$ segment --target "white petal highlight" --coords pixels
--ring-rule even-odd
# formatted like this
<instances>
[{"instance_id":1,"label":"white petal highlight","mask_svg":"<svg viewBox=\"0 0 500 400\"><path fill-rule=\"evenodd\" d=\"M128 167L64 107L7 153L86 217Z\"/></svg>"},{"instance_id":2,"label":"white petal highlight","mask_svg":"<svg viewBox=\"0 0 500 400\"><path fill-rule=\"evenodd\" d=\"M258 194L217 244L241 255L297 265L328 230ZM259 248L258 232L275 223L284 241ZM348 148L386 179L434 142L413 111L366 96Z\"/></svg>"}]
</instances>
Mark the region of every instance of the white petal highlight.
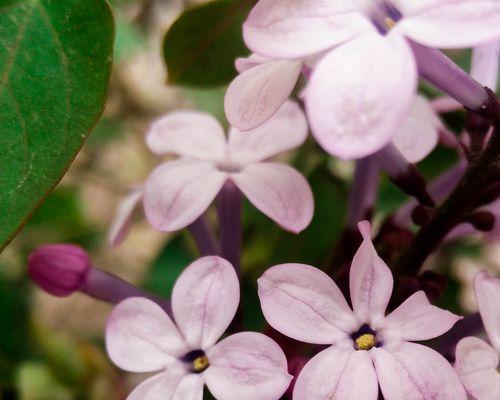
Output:
<instances>
[{"instance_id":1,"label":"white petal highlight","mask_svg":"<svg viewBox=\"0 0 500 400\"><path fill-rule=\"evenodd\" d=\"M205 350L212 346L228 327L235 315L239 302L240 297L238 277L232 265L224 259L214 256L208 256L197 260L187 267L178 279L172 293L172 308L175 320L187 343L194 349L201 349Z\"/></svg>"}]
</instances>

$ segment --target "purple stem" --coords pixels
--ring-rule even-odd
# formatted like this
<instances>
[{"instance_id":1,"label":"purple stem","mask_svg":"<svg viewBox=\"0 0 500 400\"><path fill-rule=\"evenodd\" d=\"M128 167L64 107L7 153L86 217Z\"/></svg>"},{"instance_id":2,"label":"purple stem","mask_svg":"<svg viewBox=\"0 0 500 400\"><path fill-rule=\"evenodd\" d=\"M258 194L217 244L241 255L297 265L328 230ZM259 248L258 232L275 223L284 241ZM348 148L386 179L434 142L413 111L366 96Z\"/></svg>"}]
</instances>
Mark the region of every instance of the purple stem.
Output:
<instances>
[{"instance_id":1,"label":"purple stem","mask_svg":"<svg viewBox=\"0 0 500 400\"><path fill-rule=\"evenodd\" d=\"M241 216L242 218L242 194L233 181L228 180L223 187L217 198L217 208L219 221L220 233L221 255L233 265L239 277L241 268L242 227Z\"/></svg>"},{"instance_id":2,"label":"purple stem","mask_svg":"<svg viewBox=\"0 0 500 400\"><path fill-rule=\"evenodd\" d=\"M202 215L189 226L189 230L194 239L199 251L201 256L215 255L219 254L219 250L215 240L208 221L205 215Z\"/></svg>"},{"instance_id":3,"label":"purple stem","mask_svg":"<svg viewBox=\"0 0 500 400\"><path fill-rule=\"evenodd\" d=\"M160 305L168 315L172 315L170 302L166 299L161 298L140 289L116 276L96 268L91 268L84 283L80 289L80 291L96 299L114 304L116 304L127 298L134 297L143 297L151 300Z\"/></svg>"},{"instance_id":4,"label":"purple stem","mask_svg":"<svg viewBox=\"0 0 500 400\"><path fill-rule=\"evenodd\" d=\"M420 76L442 91L450 96L466 107L474 111L479 111L489 101L489 97L488 93L482 85L472 78L451 60L439 50L427 47L410 40L410 44L413 50L417 63Z\"/></svg>"},{"instance_id":5,"label":"purple stem","mask_svg":"<svg viewBox=\"0 0 500 400\"><path fill-rule=\"evenodd\" d=\"M369 213L371 212L377 196L379 180L379 168L375 158L370 156L357 161L352 185L350 191L349 196L346 225L349 230L356 230L359 222L366 218Z\"/></svg>"}]
</instances>

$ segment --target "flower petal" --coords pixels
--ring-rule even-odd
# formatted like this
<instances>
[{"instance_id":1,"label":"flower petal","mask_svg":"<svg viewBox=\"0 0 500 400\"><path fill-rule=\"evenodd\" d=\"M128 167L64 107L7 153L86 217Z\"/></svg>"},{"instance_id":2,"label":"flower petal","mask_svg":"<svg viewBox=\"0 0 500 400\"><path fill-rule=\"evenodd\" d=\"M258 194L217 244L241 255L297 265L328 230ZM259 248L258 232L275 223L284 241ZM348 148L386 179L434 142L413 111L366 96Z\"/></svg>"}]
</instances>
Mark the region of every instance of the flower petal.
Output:
<instances>
[{"instance_id":1,"label":"flower petal","mask_svg":"<svg viewBox=\"0 0 500 400\"><path fill-rule=\"evenodd\" d=\"M152 124L146 138L147 144L152 151L157 154L173 153L178 155L208 160L214 160L225 155L225 135L222 127L218 121L213 117L206 113L194 111L177 111L158 120Z\"/></svg>"},{"instance_id":2,"label":"flower petal","mask_svg":"<svg viewBox=\"0 0 500 400\"><path fill-rule=\"evenodd\" d=\"M113 246L118 246L124 241L129 231L132 217L134 211L141 201L143 200L144 190L141 186L140 188L135 189L130 193L120 202L114 219L110 227L108 235L108 242Z\"/></svg>"},{"instance_id":3,"label":"flower petal","mask_svg":"<svg viewBox=\"0 0 500 400\"><path fill-rule=\"evenodd\" d=\"M392 339L411 341L420 341L432 339L443 334L452 328L455 323L462 318L450 312L431 305L423 291L415 292L395 310L387 316L384 325L384 341L390 335Z\"/></svg>"},{"instance_id":4,"label":"flower petal","mask_svg":"<svg viewBox=\"0 0 500 400\"><path fill-rule=\"evenodd\" d=\"M477 273L474 279L474 286L479 309L485 328L491 343L496 350L500 353L500 308L498 304L500 297L500 279L494 278L488 275L487 271L484 270Z\"/></svg>"},{"instance_id":5,"label":"flower petal","mask_svg":"<svg viewBox=\"0 0 500 400\"><path fill-rule=\"evenodd\" d=\"M148 379L135 388L135 389L127 398L127 400L203 400L203 390L204 382L201 375L189 374L179 371L172 372L170 371L165 371Z\"/></svg>"},{"instance_id":6,"label":"flower petal","mask_svg":"<svg viewBox=\"0 0 500 400\"><path fill-rule=\"evenodd\" d=\"M300 60L278 60L264 63L248 69L233 80L228 89L225 96L224 105L227 118L231 125L245 131L257 127L269 119L283 104L292 92L300 75L302 64Z\"/></svg>"},{"instance_id":7,"label":"flower petal","mask_svg":"<svg viewBox=\"0 0 500 400\"><path fill-rule=\"evenodd\" d=\"M286 390L292 378L287 371L287 358L281 349L273 340L262 334L251 332L242 332L230 336L218 343L206 353L210 361L210 367L204 374L208 388L217 400L275 400L280 398Z\"/></svg>"},{"instance_id":8,"label":"flower petal","mask_svg":"<svg viewBox=\"0 0 500 400\"><path fill-rule=\"evenodd\" d=\"M367 0L349 1L313 0L289 0L285 1L267 0L260 0L252 10L243 27L243 31L245 42L252 51L265 56L277 58L294 58L313 54L329 48L364 33L373 31L374 27L359 11L363 11L367 6Z\"/></svg>"},{"instance_id":9,"label":"flower petal","mask_svg":"<svg viewBox=\"0 0 500 400\"><path fill-rule=\"evenodd\" d=\"M384 262L378 255L371 241L371 228L370 223L366 221L362 221L357 225L363 237L363 241L355 255L352 262L350 272L350 292L352 305L355 313L361 322L376 324L383 318L392 293L393 285L393 278L390 270ZM372 328L377 329L373 325Z\"/></svg>"},{"instance_id":10,"label":"flower petal","mask_svg":"<svg viewBox=\"0 0 500 400\"><path fill-rule=\"evenodd\" d=\"M457 344L455 369L466 389L475 399L482 400L496 400L500 398L500 374L496 371L500 360L498 352L485 342L475 337L468 337L463 339Z\"/></svg>"},{"instance_id":11,"label":"flower petal","mask_svg":"<svg viewBox=\"0 0 500 400\"><path fill-rule=\"evenodd\" d=\"M385 400L425 400L429 399L452 400L466 400L466 393L455 372L452 367L445 358L435 351L423 345L405 342L390 350L383 347L371 350L380 387Z\"/></svg>"},{"instance_id":12,"label":"flower petal","mask_svg":"<svg viewBox=\"0 0 500 400\"><path fill-rule=\"evenodd\" d=\"M408 116L403 125L397 132L393 139L393 143L403 155L409 163L414 163L419 162L429 155L438 143L439 137L439 130L444 128L443 124L427 99L417 94L414 99L412 107Z\"/></svg>"},{"instance_id":13,"label":"flower petal","mask_svg":"<svg viewBox=\"0 0 500 400\"><path fill-rule=\"evenodd\" d=\"M232 265L222 258L215 256L207 256L199 259L186 268L177 281L172 292L172 308L175 320L187 343L194 349L206 349L214 344L227 328L234 317L238 306L240 297L238 277Z\"/></svg>"},{"instance_id":14,"label":"flower petal","mask_svg":"<svg viewBox=\"0 0 500 400\"><path fill-rule=\"evenodd\" d=\"M347 337L349 333L357 328L357 323L341 291L329 276L320 270L311 266L300 264L281 264L268 269L258 281L258 292L263 313L268 323L277 330L287 336L307 343L324 344L330 344Z\"/></svg>"},{"instance_id":15,"label":"flower petal","mask_svg":"<svg viewBox=\"0 0 500 400\"><path fill-rule=\"evenodd\" d=\"M294 233L298 233L306 228L311 221L314 209L314 201L311 189L306 179L296 170L286 165L268 162L249 164L240 174L232 174L231 178L254 206L285 229Z\"/></svg>"},{"instance_id":16,"label":"flower petal","mask_svg":"<svg viewBox=\"0 0 500 400\"><path fill-rule=\"evenodd\" d=\"M279 153L292 149L301 145L306 139L308 131L308 125L304 114L298 103L291 101L287 101L281 107L268 121L251 131L241 132L233 128L230 132L228 145L230 157L242 164L264 160L269 158Z\"/></svg>"},{"instance_id":17,"label":"flower petal","mask_svg":"<svg viewBox=\"0 0 500 400\"><path fill-rule=\"evenodd\" d=\"M153 227L159 230L169 232L184 228L196 220L209 206L222 187L227 178L227 174L220 172L211 163L186 159L172 160L160 166L152 172L146 181L144 199L144 205L146 216Z\"/></svg>"},{"instance_id":18,"label":"flower petal","mask_svg":"<svg viewBox=\"0 0 500 400\"><path fill-rule=\"evenodd\" d=\"M344 400L376 400L378 396L378 385L374 368L367 351L356 351L352 348L341 348L332 346L318 354L307 363L297 379L293 395L293 400L329 400L333 399Z\"/></svg>"},{"instance_id":19,"label":"flower petal","mask_svg":"<svg viewBox=\"0 0 500 400\"><path fill-rule=\"evenodd\" d=\"M167 314L155 303L150 300L138 297L126 299L116 306L109 317L106 328L106 347L111 360L119 367L130 372L149 372L159 370L176 361L176 357L183 355L188 350L179 332Z\"/></svg>"},{"instance_id":20,"label":"flower petal","mask_svg":"<svg viewBox=\"0 0 500 400\"><path fill-rule=\"evenodd\" d=\"M389 143L408 116L416 88L417 75L414 57L405 39L394 35L383 36L372 33L353 40L333 50L318 63L312 74L305 93L306 107L313 134L320 145L331 154L346 159L358 159L374 153Z\"/></svg>"},{"instance_id":21,"label":"flower petal","mask_svg":"<svg viewBox=\"0 0 500 400\"><path fill-rule=\"evenodd\" d=\"M488 87L495 91L498 81L500 58L500 40L496 39L496 40L478 46L473 49L471 71L471 76L483 85Z\"/></svg>"},{"instance_id":22,"label":"flower petal","mask_svg":"<svg viewBox=\"0 0 500 400\"><path fill-rule=\"evenodd\" d=\"M500 8L497 0L399 0L401 10L404 16L403 20L396 26L396 30L427 46L443 48L461 48L474 46L500 37Z\"/></svg>"},{"instance_id":23,"label":"flower petal","mask_svg":"<svg viewBox=\"0 0 500 400\"><path fill-rule=\"evenodd\" d=\"M237 58L235 61L235 68L240 74L258 65L266 63L273 61L273 59L253 53L250 56Z\"/></svg>"}]
</instances>

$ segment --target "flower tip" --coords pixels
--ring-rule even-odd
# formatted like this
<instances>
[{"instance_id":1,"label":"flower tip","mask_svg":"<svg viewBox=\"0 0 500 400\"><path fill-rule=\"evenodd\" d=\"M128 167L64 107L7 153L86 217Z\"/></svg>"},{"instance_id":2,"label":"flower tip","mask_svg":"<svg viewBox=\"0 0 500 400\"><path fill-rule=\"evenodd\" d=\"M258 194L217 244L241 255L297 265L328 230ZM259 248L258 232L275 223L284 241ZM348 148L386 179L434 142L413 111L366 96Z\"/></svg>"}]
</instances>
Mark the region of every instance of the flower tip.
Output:
<instances>
[{"instance_id":1,"label":"flower tip","mask_svg":"<svg viewBox=\"0 0 500 400\"><path fill-rule=\"evenodd\" d=\"M90 258L85 250L78 246L71 244L51 244L42 246L36 250L29 256L28 265L28 272L32 280L40 287L49 293L56 296L63 297L68 296L81 289L92 266Z\"/></svg>"},{"instance_id":2,"label":"flower tip","mask_svg":"<svg viewBox=\"0 0 500 400\"><path fill-rule=\"evenodd\" d=\"M364 240L371 240L371 225L369 221L365 220L364 220L358 223L358 225L359 232L360 232Z\"/></svg>"}]
</instances>

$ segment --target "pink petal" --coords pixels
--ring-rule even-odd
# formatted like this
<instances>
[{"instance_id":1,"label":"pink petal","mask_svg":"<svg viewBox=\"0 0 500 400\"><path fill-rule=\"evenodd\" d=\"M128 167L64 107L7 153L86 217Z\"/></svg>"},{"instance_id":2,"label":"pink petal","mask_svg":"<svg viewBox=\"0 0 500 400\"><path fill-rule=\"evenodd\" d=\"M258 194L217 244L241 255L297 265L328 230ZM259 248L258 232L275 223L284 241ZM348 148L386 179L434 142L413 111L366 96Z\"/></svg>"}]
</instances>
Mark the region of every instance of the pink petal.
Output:
<instances>
[{"instance_id":1,"label":"pink petal","mask_svg":"<svg viewBox=\"0 0 500 400\"><path fill-rule=\"evenodd\" d=\"M305 229L311 221L314 209L314 199L307 180L296 170L286 165L268 162L249 164L240 174L232 174L231 178L254 206L285 229L294 233L298 233Z\"/></svg>"},{"instance_id":2,"label":"pink petal","mask_svg":"<svg viewBox=\"0 0 500 400\"><path fill-rule=\"evenodd\" d=\"M498 303L500 299L500 280L489 276L487 271L483 270L476 274L474 281L474 286L479 309L485 328L491 343L496 350L500 353L500 308Z\"/></svg>"},{"instance_id":3,"label":"pink petal","mask_svg":"<svg viewBox=\"0 0 500 400\"><path fill-rule=\"evenodd\" d=\"M429 155L438 143L439 137L439 130L444 128L441 121L431 106L428 100L418 94L414 99L412 107L408 116L403 125L397 132L393 139L393 143L403 155L409 163L414 163L419 162Z\"/></svg>"},{"instance_id":4,"label":"pink petal","mask_svg":"<svg viewBox=\"0 0 500 400\"><path fill-rule=\"evenodd\" d=\"M358 325L344 297L337 286L330 277L320 270L311 266L300 264L281 264L268 269L258 281L258 292L263 313L268 323L277 330L287 336L303 342L319 344L331 344L343 338L356 329Z\"/></svg>"},{"instance_id":5,"label":"pink petal","mask_svg":"<svg viewBox=\"0 0 500 400\"><path fill-rule=\"evenodd\" d=\"M135 210L143 198L144 189L141 187L136 189L135 189L120 202L114 219L109 230L108 237L108 242L113 246L118 246L124 241L129 231L134 210Z\"/></svg>"},{"instance_id":6,"label":"pink petal","mask_svg":"<svg viewBox=\"0 0 500 400\"><path fill-rule=\"evenodd\" d=\"M245 42L252 51L265 56L276 58L293 58L307 56L329 48L364 33L373 31L374 27L362 14L355 11L362 11L366 6L366 1L345 1L341 2L326 0L290 0L286 1L266 0L260 0L250 14L243 27L243 31Z\"/></svg>"},{"instance_id":7,"label":"pink petal","mask_svg":"<svg viewBox=\"0 0 500 400\"><path fill-rule=\"evenodd\" d=\"M249 332L242 332L230 336L223 340L208 351L207 355L210 361L210 367L204 374L208 388L217 400L278 400L283 394L289 385L292 378L287 371L287 360L281 348L271 339L259 333Z\"/></svg>"},{"instance_id":8,"label":"pink petal","mask_svg":"<svg viewBox=\"0 0 500 400\"><path fill-rule=\"evenodd\" d=\"M257 54L253 53L248 57L240 57L235 60L235 67L237 71L241 74L246 71L258 65L274 61L270 58L261 56Z\"/></svg>"},{"instance_id":9,"label":"pink petal","mask_svg":"<svg viewBox=\"0 0 500 400\"><path fill-rule=\"evenodd\" d=\"M391 335L395 340L419 341L428 340L434 338L443 334L452 328L455 323L462 318L450 312L431 305L423 291L419 291L412 295L395 310L387 316L384 325L384 339L387 340L387 335Z\"/></svg>"},{"instance_id":10,"label":"pink petal","mask_svg":"<svg viewBox=\"0 0 500 400\"><path fill-rule=\"evenodd\" d=\"M383 347L371 350L380 387L385 400L425 400L429 399L450 400L466 400L466 393L455 372L447 360L434 350L419 344L405 342L394 348L389 350Z\"/></svg>"},{"instance_id":11,"label":"pink petal","mask_svg":"<svg viewBox=\"0 0 500 400\"><path fill-rule=\"evenodd\" d=\"M159 230L169 232L184 228L196 220L209 206L222 187L227 178L227 174L218 171L212 163L185 159L173 160L160 166L151 173L145 184L144 205L146 216L153 227Z\"/></svg>"},{"instance_id":12,"label":"pink petal","mask_svg":"<svg viewBox=\"0 0 500 400\"><path fill-rule=\"evenodd\" d=\"M224 156L225 148L225 135L222 127L218 121L210 115L205 113L194 111L177 111L162 118L153 123L147 135L146 140L147 144L152 151L157 154L173 153L177 155L209 160L213 160Z\"/></svg>"},{"instance_id":13,"label":"pink petal","mask_svg":"<svg viewBox=\"0 0 500 400\"><path fill-rule=\"evenodd\" d=\"M232 265L222 258L215 256L208 256L197 260L187 267L178 279L172 293L172 308L175 320L187 343L194 349L206 349L214 344L225 331L233 319L237 309L240 299L238 278Z\"/></svg>"},{"instance_id":14,"label":"pink petal","mask_svg":"<svg viewBox=\"0 0 500 400\"><path fill-rule=\"evenodd\" d=\"M427 46L443 48L461 48L474 46L500 37L500 9L497 0L399 0L400 6L404 19L396 26L396 30Z\"/></svg>"},{"instance_id":15,"label":"pink petal","mask_svg":"<svg viewBox=\"0 0 500 400\"><path fill-rule=\"evenodd\" d=\"M292 92L300 75L302 65L302 61L277 60L258 65L242 73L230 85L225 96L224 105L227 118L231 125L243 131L255 128L269 119L282 105Z\"/></svg>"},{"instance_id":16,"label":"pink petal","mask_svg":"<svg viewBox=\"0 0 500 400\"><path fill-rule=\"evenodd\" d=\"M233 128L230 132L228 145L230 157L235 160L243 164L267 159L282 152L292 149L301 145L306 139L308 131L308 126L304 113L298 104L292 101L287 101L281 107L268 121L251 131L241 132Z\"/></svg>"},{"instance_id":17,"label":"pink petal","mask_svg":"<svg viewBox=\"0 0 500 400\"><path fill-rule=\"evenodd\" d=\"M383 148L396 134L408 116L416 88L417 74L413 55L406 40L396 35L383 36L372 33L353 40L333 50L319 62L313 72L305 93L306 107L313 134L320 145L331 154L346 159L355 159L367 156Z\"/></svg>"},{"instance_id":18,"label":"pink petal","mask_svg":"<svg viewBox=\"0 0 500 400\"><path fill-rule=\"evenodd\" d=\"M297 380L293 395L293 400L376 400L378 396L378 386L375 371L367 351L355 351L351 348L341 348L332 346L316 355L303 369Z\"/></svg>"},{"instance_id":19,"label":"pink petal","mask_svg":"<svg viewBox=\"0 0 500 400\"><path fill-rule=\"evenodd\" d=\"M190 374L186 375L185 372L176 371L172 372L167 370L146 380L138 386L127 398L127 400L203 400L203 390L204 382L201 375Z\"/></svg>"},{"instance_id":20,"label":"pink petal","mask_svg":"<svg viewBox=\"0 0 500 400\"><path fill-rule=\"evenodd\" d=\"M130 372L149 372L159 370L177 362L177 357L182 355L188 350L179 332L169 317L156 303L144 298L130 298L123 301L116 306L109 317L106 328L106 347L111 360L119 367Z\"/></svg>"},{"instance_id":21,"label":"pink petal","mask_svg":"<svg viewBox=\"0 0 500 400\"><path fill-rule=\"evenodd\" d=\"M483 85L495 90L497 86L500 58L500 40L496 39L497 40L480 45L473 49L473 53L471 69L471 76Z\"/></svg>"},{"instance_id":22,"label":"pink petal","mask_svg":"<svg viewBox=\"0 0 500 400\"><path fill-rule=\"evenodd\" d=\"M363 241L355 255L352 262L350 272L350 292L352 305L355 313L362 322L375 324L383 317L391 296L393 287L393 278L390 270L384 262L378 255L371 241L371 228L370 223L366 221L362 221L357 225L363 237Z\"/></svg>"},{"instance_id":23,"label":"pink petal","mask_svg":"<svg viewBox=\"0 0 500 400\"><path fill-rule=\"evenodd\" d=\"M500 360L498 352L485 342L475 337L468 337L461 340L458 344L456 350L456 358L455 369L466 389L475 399L482 400L495 400L500 399L500 374L496 371Z\"/></svg>"}]
</instances>

